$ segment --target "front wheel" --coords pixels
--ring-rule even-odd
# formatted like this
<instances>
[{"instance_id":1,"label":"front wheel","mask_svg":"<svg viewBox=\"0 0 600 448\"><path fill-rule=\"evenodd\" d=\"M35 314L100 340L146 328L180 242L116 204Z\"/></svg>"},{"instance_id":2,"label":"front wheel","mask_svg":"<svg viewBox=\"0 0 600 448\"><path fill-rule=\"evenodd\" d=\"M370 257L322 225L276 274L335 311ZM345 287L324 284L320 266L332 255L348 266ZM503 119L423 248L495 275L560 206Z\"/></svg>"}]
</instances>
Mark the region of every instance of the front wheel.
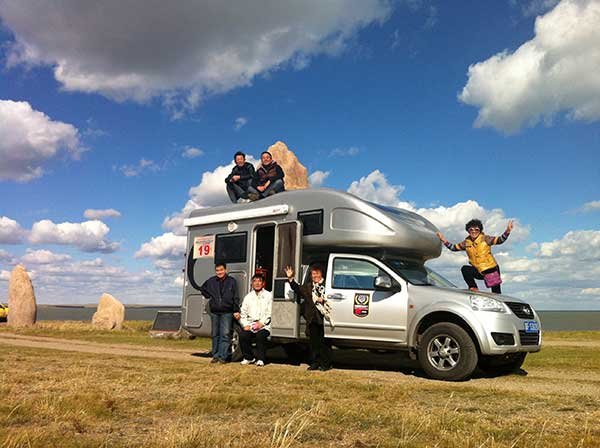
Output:
<instances>
[{"instance_id":1,"label":"front wheel","mask_svg":"<svg viewBox=\"0 0 600 448\"><path fill-rule=\"evenodd\" d=\"M476 346L469 334L461 327L452 323L438 323L428 328L422 336L419 346L418 353L421 366L430 378L448 381L461 381L469 379L477 365L478 357Z\"/></svg>"}]
</instances>

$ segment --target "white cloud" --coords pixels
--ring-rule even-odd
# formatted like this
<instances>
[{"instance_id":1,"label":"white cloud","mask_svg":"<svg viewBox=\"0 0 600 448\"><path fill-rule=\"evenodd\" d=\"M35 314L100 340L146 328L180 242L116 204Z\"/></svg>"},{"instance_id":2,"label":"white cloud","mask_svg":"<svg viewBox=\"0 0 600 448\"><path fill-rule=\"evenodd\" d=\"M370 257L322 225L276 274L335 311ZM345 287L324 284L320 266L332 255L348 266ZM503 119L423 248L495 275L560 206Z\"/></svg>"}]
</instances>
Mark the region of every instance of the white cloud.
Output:
<instances>
[{"instance_id":1,"label":"white cloud","mask_svg":"<svg viewBox=\"0 0 600 448\"><path fill-rule=\"evenodd\" d=\"M28 233L20 226L18 222L5 216L0 216L0 244L17 244L22 243Z\"/></svg>"},{"instance_id":2,"label":"white cloud","mask_svg":"<svg viewBox=\"0 0 600 448\"><path fill-rule=\"evenodd\" d=\"M533 0L521 2L521 10L524 16L528 17L533 16L544 13L553 8L558 4L560 0ZM511 3L517 4L517 0L512 0Z\"/></svg>"},{"instance_id":3,"label":"white cloud","mask_svg":"<svg viewBox=\"0 0 600 448\"><path fill-rule=\"evenodd\" d=\"M368 175L360 178L360 180L352 182L347 191L368 201L386 205L398 206L399 200L399 195L404 191L405 187L401 185L390 185L385 175L377 169Z\"/></svg>"},{"instance_id":4,"label":"white cloud","mask_svg":"<svg viewBox=\"0 0 600 448\"><path fill-rule=\"evenodd\" d=\"M238 131L247 124L248 120L246 117L237 117L234 124L234 130L237 131Z\"/></svg>"},{"instance_id":5,"label":"white cloud","mask_svg":"<svg viewBox=\"0 0 600 448\"><path fill-rule=\"evenodd\" d=\"M91 220L100 220L105 218L118 217L122 216L120 212L116 210L111 208L112 209L86 209L84 212L84 217Z\"/></svg>"},{"instance_id":6,"label":"white cloud","mask_svg":"<svg viewBox=\"0 0 600 448\"><path fill-rule=\"evenodd\" d=\"M544 257L571 256L576 257L580 260L585 260L598 262L600 259L600 231L592 230L581 230L577 231L571 231L565 234L561 239L542 243L539 250L539 256Z\"/></svg>"},{"instance_id":7,"label":"white cloud","mask_svg":"<svg viewBox=\"0 0 600 448\"><path fill-rule=\"evenodd\" d=\"M78 131L74 126L58 121L53 121L45 114L32 108L28 102L19 102L8 100L0 100L0 164L0 180L11 180L21 182L27 182L42 176L44 172L43 165L51 159L55 158L62 150L72 158L77 159L84 149L80 144Z\"/></svg>"},{"instance_id":8,"label":"white cloud","mask_svg":"<svg viewBox=\"0 0 600 448\"><path fill-rule=\"evenodd\" d=\"M186 147L182 154L183 157L189 159L196 158L201 156L204 155L204 151L198 148L194 147Z\"/></svg>"},{"instance_id":9,"label":"white cloud","mask_svg":"<svg viewBox=\"0 0 600 448\"><path fill-rule=\"evenodd\" d=\"M26 254L21 257L21 262L26 265L33 264L35 265L55 263L56 264L71 260L73 258L67 254L56 254L48 250L37 250L27 249Z\"/></svg>"},{"instance_id":10,"label":"white cloud","mask_svg":"<svg viewBox=\"0 0 600 448\"><path fill-rule=\"evenodd\" d=\"M351 147L347 148L336 148L331 151L329 155L331 157L350 157L358 155L360 153L360 149L357 147Z\"/></svg>"},{"instance_id":11,"label":"white cloud","mask_svg":"<svg viewBox=\"0 0 600 448\"><path fill-rule=\"evenodd\" d=\"M176 235L172 232L168 232L157 237L153 237L150 241L142 244L140 248L135 254L135 258L153 258L157 259L166 258L182 258L184 253L187 239L186 236L182 236Z\"/></svg>"},{"instance_id":12,"label":"white cloud","mask_svg":"<svg viewBox=\"0 0 600 448\"><path fill-rule=\"evenodd\" d=\"M159 1L132 0L127 2L107 0L92 8L80 0L67 0L57 3L40 2L32 0L8 0L0 3L0 15L4 23L15 34L15 41L8 50L8 66L42 64L53 67L55 79L68 91L96 92L117 100L132 99L142 102L161 94L165 105L175 110L175 117L180 116L181 109L194 109L206 95L225 92L237 87L249 85L255 77L286 66L303 67L312 56L319 54L334 54L343 50L358 30L370 24L386 20L391 10L390 2L382 0L307 0L300 2L289 0L265 0L258 5L253 2L237 2L234 8L226 2L203 2L184 0L167 4Z\"/></svg>"},{"instance_id":13,"label":"white cloud","mask_svg":"<svg viewBox=\"0 0 600 448\"><path fill-rule=\"evenodd\" d=\"M0 249L0 263L11 264L13 264L12 263L14 259L13 255L8 252L4 250Z\"/></svg>"},{"instance_id":14,"label":"white cloud","mask_svg":"<svg viewBox=\"0 0 600 448\"><path fill-rule=\"evenodd\" d=\"M330 171L322 171L318 170L310 174L309 179L309 183L311 187L316 188L321 187L330 174Z\"/></svg>"},{"instance_id":15,"label":"white cloud","mask_svg":"<svg viewBox=\"0 0 600 448\"><path fill-rule=\"evenodd\" d=\"M0 281L7 282L10 280L10 272L6 270L1 270L0 273Z\"/></svg>"},{"instance_id":16,"label":"white cloud","mask_svg":"<svg viewBox=\"0 0 600 448\"><path fill-rule=\"evenodd\" d=\"M588 295L592 295L600 297L600 287L595 287L597 288L585 288L581 290L581 294Z\"/></svg>"},{"instance_id":17,"label":"white cloud","mask_svg":"<svg viewBox=\"0 0 600 448\"><path fill-rule=\"evenodd\" d=\"M514 133L525 125L533 126L542 120L548 123L560 112L566 112L571 119L592 122L600 119L600 0L563 0L551 11L537 18L535 24L535 37L522 45L514 52L503 51L482 62L471 65L468 72L469 79L459 96L460 101L480 108L475 127L489 126L508 134Z\"/></svg>"},{"instance_id":18,"label":"white cloud","mask_svg":"<svg viewBox=\"0 0 600 448\"><path fill-rule=\"evenodd\" d=\"M136 177L140 175L145 172L157 172L161 170L161 167L152 160L141 158L137 165L124 165L118 168L125 177Z\"/></svg>"},{"instance_id":19,"label":"white cloud","mask_svg":"<svg viewBox=\"0 0 600 448\"><path fill-rule=\"evenodd\" d=\"M596 211L600 210L600 200L595 200L597 201L591 201L586 203L582 206L581 211L585 212L589 212Z\"/></svg>"},{"instance_id":20,"label":"white cloud","mask_svg":"<svg viewBox=\"0 0 600 448\"><path fill-rule=\"evenodd\" d=\"M119 243L109 241L106 237L110 229L105 223L96 220L77 223L65 222L57 224L49 220L44 220L34 223L29 236L30 243L38 245L41 244L51 244L70 245L79 249L85 252L93 252L112 253L119 249Z\"/></svg>"}]
</instances>

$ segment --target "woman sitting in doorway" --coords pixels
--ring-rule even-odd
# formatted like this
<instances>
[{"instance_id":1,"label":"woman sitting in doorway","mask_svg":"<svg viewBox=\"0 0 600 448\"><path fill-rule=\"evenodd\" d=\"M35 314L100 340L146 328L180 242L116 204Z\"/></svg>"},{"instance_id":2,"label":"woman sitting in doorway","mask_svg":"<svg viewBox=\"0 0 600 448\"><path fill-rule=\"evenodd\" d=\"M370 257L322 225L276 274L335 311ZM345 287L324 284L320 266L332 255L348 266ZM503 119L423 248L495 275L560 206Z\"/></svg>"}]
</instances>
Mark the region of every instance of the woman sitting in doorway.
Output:
<instances>
[{"instance_id":1,"label":"woman sitting in doorway","mask_svg":"<svg viewBox=\"0 0 600 448\"><path fill-rule=\"evenodd\" d=\"M491 287L493 293L501 294L501 285L500 269L491 252L491 246L504 243L510 234L514 226L513 220L510 220L504 233L500 236L494 237L483 234L483 225L481 221L477 219L472 219L466 224L465 228L468 233L467 239L457 244L453 244L446 240L443 234L438 231L437 235L439 238L448 249L452 251L459 251L466 250L470 265L466 265L462 266L461 271L464 279L470 290L477 291L478 289L475 279L484 280L487 287Z\"/></svg>"}]
</instances>

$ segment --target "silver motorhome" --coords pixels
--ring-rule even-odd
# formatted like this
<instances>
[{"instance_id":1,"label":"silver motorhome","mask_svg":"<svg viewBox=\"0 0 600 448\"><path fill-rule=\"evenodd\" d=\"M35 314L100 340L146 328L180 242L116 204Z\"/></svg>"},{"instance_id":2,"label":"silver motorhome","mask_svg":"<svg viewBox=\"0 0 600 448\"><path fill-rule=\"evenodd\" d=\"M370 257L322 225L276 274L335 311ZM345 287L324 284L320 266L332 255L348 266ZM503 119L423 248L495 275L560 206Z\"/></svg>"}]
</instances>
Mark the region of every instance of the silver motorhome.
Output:
<instances>
[{"instance_id":1,"label":"silver motorhome","mask_svg":"<svg viewBox=\"0 0 600 448\"><path fill-rule=\"evenodd\" d=\"M206 310L206 301L200 292L200 285L214 273L215 262L227 263L229 273L237 282L241 298L249 291L251 278L255 272L263 273L273 296L271 342L284 344L305 342L305 324L286 279L284 266L294 266L298 283L309 281L308 268L315 263L324 266L326 273L326 294L332 305L331 323L325 326L325 335L338 347L410 352L430 377L447 380L462 380L470 377L477 365L484 369L502 372L519 369L527 353L541 350L541 329L539 317L531 306L518 299L502 295L459 289L426 266L425 262L440 255L441 245L436 235L436 227L418 214L369 202L347 193L328 189L309 189L281 193L257 202L196 210L184 221L188 229L185 277L182 310L182 326L193 335L210 334L210 320ZM233 360L240 356L239 349L234 343Z\"/></svg>"}]
</instances>

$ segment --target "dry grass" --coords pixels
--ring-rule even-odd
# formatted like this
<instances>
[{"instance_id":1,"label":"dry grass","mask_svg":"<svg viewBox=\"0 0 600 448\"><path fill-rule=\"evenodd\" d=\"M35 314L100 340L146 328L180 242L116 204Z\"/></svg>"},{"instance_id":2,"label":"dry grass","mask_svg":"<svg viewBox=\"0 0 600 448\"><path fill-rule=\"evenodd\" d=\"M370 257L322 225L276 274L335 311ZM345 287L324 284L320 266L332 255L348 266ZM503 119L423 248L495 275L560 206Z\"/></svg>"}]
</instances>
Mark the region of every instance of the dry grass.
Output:
<instances>
[{"instance_id":1,"label":"dry grass","mask_svg":"<svg viewBox=\"0 0 600 448\"><path fill-rule=\"evenodd\" d=\"M232 447L267 446L282 448L299 446L384 447L600 447L600 348L551 347L529 357L524 367L529 375L476 379L463 383L446 383L428 380L406 372L379 370L377 357L353 370L333 370L329 372L306 372L304 368L281 364L271 364L261 369L253 366L212 365L205 361L187 362L87 354L29 348L13 349L0 344L0 395L0 447L167 447Z\"/></svg>"}]
</instances>

